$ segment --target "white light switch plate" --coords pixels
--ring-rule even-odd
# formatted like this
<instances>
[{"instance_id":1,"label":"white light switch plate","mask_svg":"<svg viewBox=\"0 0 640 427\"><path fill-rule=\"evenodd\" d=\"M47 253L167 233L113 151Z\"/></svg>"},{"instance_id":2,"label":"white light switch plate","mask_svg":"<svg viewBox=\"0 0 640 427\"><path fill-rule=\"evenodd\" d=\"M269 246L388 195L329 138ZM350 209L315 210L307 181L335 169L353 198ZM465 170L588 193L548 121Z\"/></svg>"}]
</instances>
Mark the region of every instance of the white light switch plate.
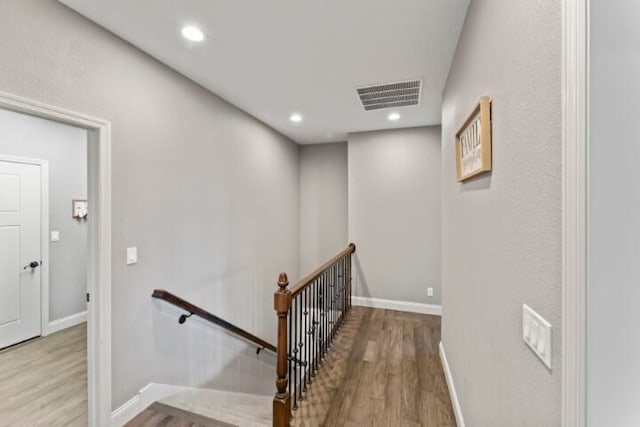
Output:
<instances>
[{"instance_id":1,"label":"white light switch plate","mask_svg":"<svg viewBox=\"0 0 640 427\"><path fill-rule=\"evenodd\" d=\"M543 362L551 370L551 348L552 328L551 324L525 304L523 304L523 319L522 323L523 333L523 339L531 349Z\"/></svg>"},{"instance_id":2,"label":"white light switch plate","mask_svg":"<svg viewBox=\"0 0 640 427\"><path fill-rule=\"evenodd\" d=\"M51 231L51 242L56 242L60 241L60 232L58 231Z\"/></svg>"},{"instance_id":3,"label":"white light switch plate","mask_svg":"<svg viewBox=\"0 0 640 427\"><path fill-rule=\"evenodd\" d=\"M137 263L138 258L137 253L137 247L128 247L126 251L126 264L129 265Z\"/></svg>"}]
</instances>

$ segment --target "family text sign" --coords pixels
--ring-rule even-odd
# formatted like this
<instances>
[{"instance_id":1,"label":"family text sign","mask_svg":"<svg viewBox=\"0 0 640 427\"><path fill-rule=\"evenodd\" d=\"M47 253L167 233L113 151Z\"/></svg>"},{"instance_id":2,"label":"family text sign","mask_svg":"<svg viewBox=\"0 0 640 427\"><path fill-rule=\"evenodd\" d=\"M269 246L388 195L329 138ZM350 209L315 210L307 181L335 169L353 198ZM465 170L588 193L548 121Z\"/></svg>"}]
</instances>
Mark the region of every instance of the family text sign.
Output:
<instances>
[{"instance_id":1,"label":"family text sign","mask_svg":"<svg viewBox=\"0 0 640 427\"><path fill-rule=\"evenodd\" d=\"M492 167L491 128L491 102L489 97L482 97L478 105L456 133L456 160L457 180L462 181L485 172L491 171Z\"/></svg>"}]
</instances>

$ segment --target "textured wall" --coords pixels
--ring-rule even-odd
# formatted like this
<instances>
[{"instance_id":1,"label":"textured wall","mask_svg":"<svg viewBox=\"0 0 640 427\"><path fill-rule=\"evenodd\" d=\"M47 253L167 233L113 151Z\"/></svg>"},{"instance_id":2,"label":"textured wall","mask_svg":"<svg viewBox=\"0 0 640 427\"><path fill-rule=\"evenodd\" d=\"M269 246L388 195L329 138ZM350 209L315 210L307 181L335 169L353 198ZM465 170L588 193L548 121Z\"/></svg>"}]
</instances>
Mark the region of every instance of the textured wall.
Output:
<instances>
[{"instance_id":1,"label":"textured wall","mask_svg":"<svg viewBox=\"0 0 640 427\"><path fill-rule=\"evenodd\" d=\"M48 160L49 172L49 214L50 230L60 231L60 242L49 242L50 257L49 264L49 321L60 319L86 310L86 275L87 223L71 217L72 199L87 199L87 134L85 130L14 112L0 110L0 155L5 155Z\"/></svg>"},{"instance_id":2,"label":"textured wall","mask_svg":"<svg viewBox=\"0 0 640 427\"><path fill-rule=\"evenodd\" d=\"M245 349L255 351L220 331L199 331L194 321L177 328L176 316L150 297L153 288L168 289L255 333L273 341L275 334L272 296L279 271L288 271L294 280L298 274L298 145L53 0L4 0L0 2L0 91L5 91L112 121L113 203L113 308L113 406L118 407L151 380L187 385L225 384L233 366L254 364L255 357L241 359L234 356ZM124 264L126 246L138 246L140 263L128 267ZM249 391L258 387L251 378L236 383L234 387ZM251 366L238 367L250 371Z\"/></svg>"},{"instance_id":3,"label":"textured wall","mask_svg":"<svg viewBox=\"0 0 640 427\"><path fill-rule=\"evenodd\" d=\"M347 245L348 204L347 143L304 145L300 147L300 274L304 275L310 272Z\"/></svg>"},{"instance_id":4,"label":"textured wall","mask_svg":"<svg viewBox=\"0 0 640 427\"><path fill-rule=\"evenodd\" d=\"M443 252L443 339L467 426L476 427L516 426L521 427L560 426L561 400L560 352L561 342L561 80L561 1L547 0L530 2L505 0L476 0L471 3L444 93L442 129ZM457 129L484 94L493 98L493 172L464 184L456 183L454 140ZM553 325L553 368L550 372L524 344L521 335L522 303L527 303Z\"/></svg>"},{"instance_id":5,"label":"textured wall","mask_svg":"<svg viewBox=\"0 0 640 427\"><path fill-rule=\"evenodd\" d=\"M588 427L634 427L640 425L640 411L638 407L640 392L640 332L637 326L640 297L640 272L638 268L640 231L640 194L638 190L637 167L640 157L640 147L638 140L640 129L638 100L640 96L640 56L637 51L640 44L640 3L633 0L610 1L590 0L590 149L589 181L590 189L589 230L588 343L587 403Z\"/></svg>"},{"instance_id":6,"label":"textured wall","mask_svg":"<svg viewBox=\"0 0 640 427\"><path fill-rule=\"evenodd\" d=\"M420 303L440 304L441 228L440 181L441 177L440 152L440 126L426 127L350 134L348 144L349 188L349 240L357 244L355 260L356 270L354 293L359 296ZM434 297L427 297L427 287L434 287Z\"/></svg>"}]
</instances>

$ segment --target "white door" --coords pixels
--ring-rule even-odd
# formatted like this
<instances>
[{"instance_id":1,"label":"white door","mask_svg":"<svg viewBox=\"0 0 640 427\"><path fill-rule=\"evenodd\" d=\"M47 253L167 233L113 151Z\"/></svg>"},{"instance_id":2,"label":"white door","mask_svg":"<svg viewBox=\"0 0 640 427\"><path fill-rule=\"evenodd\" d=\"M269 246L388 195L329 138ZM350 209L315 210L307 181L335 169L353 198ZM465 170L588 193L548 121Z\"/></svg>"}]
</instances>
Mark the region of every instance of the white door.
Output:
<instances>
[{"instance_id":1,"label":"white door","mask_svg":"<svg viewBox=\"0 0 640 427\"><path fill-rule=\"evenodd\" d=\"M41 167L37 165L0 161L0 349L37 336L41 335L41 249L40 245L41 231Z\"/></svg>"}]
</instances>

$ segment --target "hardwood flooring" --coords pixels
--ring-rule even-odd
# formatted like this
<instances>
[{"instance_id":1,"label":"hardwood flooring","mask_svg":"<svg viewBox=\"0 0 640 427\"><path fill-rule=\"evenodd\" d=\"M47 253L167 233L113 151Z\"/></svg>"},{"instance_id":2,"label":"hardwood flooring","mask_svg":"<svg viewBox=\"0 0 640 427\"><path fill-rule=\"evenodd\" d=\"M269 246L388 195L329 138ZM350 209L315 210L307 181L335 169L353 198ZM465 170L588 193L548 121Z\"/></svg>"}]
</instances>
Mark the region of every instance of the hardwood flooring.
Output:
<instances>
[{"instance_id":1,"label":"hardwood flooring","mask_svg":"<svg viewBox=\"0 0 640 427\"><path fill-rule=\"evenodd\" d=\"M293 422L294 426L401 426L452 427L456 426L445 378L438 353L438 346L440 339L440 317L361 307L353 307L330 352L308 390L307 395L298 405Z\"/></svg>"},{"instance_id":2,"label":"hardwood flooring","mask_svg":"<svg viewBox=\"0 0 640 427\"><path fill-rule=\"evenodd\" d=\"M157 402L155 402L132 420L125 427L154 427L159 426L182 427L235 427L234 425L214 420Z\"/></svg>"},{"instance_id":3,"label":"hardwood flooring","mask_svg":"<svg viewBox=\"0 0 640 427\"><path fill-rule=\"evenodd\" d=\"M37 339L0 351L0 427L43 426L52 427L61 426L88 426L87 365L87 335L86 324L82 324L45 337Z\"/></svg>"}]
</instances>

